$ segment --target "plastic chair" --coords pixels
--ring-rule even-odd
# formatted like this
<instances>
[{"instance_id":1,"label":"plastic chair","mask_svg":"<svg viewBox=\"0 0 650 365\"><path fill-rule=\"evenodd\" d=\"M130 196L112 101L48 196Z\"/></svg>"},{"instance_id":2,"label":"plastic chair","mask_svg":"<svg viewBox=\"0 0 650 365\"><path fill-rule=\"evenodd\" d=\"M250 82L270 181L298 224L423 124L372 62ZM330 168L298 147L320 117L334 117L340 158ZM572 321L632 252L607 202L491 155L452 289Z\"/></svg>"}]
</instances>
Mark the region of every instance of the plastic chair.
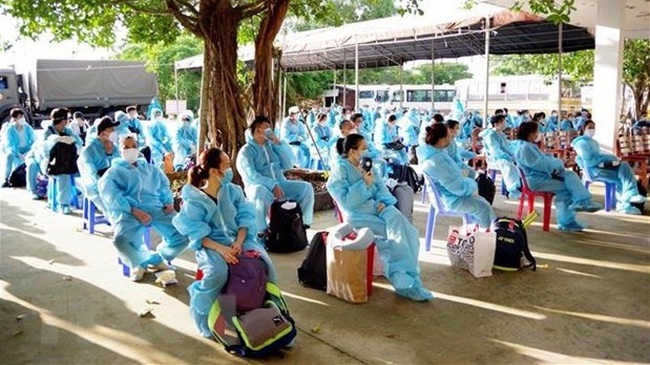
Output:
<instances>
[{"instance_id":1,"label":"plastic chair","mask_svg":"<svg viewBox=\"0 0 650 365\"><path fill-rule=\"evenodd\" d=\"M583 172L582 177L583 184L587 190L591 183L598 182L604 183L605 187L605 208L607 212L615 210L616 206L616 183L602 179L596 178L592 178L587 168L581 168Z\"/></svg>"},{"instance_id":2,"label":"plastic chair","mask_svg":"<svg viewBox=\"0 0 650 365\"><path fill-rule=\"evenodd\" d=\"M500 170L488 168L490 167L488 165L487 172L488 175L492 180L495 184L496 182L496 174L498 173L503 176ZM504 179L502 177L501 188L501 195L503 196L507 196L508 194Z\"/></svg>"},{"instance_id":3,"label":"plastic chair","mask_svg":"<svg viewBox=\"0 0 650 365\"><path fill-rule=\"evenodd\" d=\"M95 204L88 198L84 196L82 205L83 213L83 229L86 230L87 228L90 234L94 234L95 230L95 226L103 224L110 225L110 224L106 216L102 214L97 214L97 210Z\"/></svg>"},{"instance_id":4,"label":"plastic chair","mask_svg":"<svg viewBox=\"0 0 650 365\"><path fill-rule=\"evenodd\" d=\"M323 162L320 158L316 157L317 158L312 157L310 161L310 169L312 170L316 170L320 171L324 170L324 166Z\"/></svg>"},{"instance_id":5,"label":"plastic chair","mask_svg":"<svg viewBox=\"0 0 650 365\"><path fill-rule=\"evenodd\" d=\"M522 219L525 200L528 200L528 213L532 213L534 210L534 206L535 198L539 196L543 198L543 231L549 231L552 202L552 200L555 194L550 192L536 191L531 190L522 169L518 168L519 173L522 183L522 193L520 198L518 211L517 215L517 219Z\"/></svg>"},{"instance_id":6,"label":"plastic chair","mask_svg":"<svg viewBox=\"0 0 650 365\"><path fill-rule=\"evenodd\" d=\"M143 235L143 239L146 245L151 250L151 246L150 227L146 227ZM118 265L122 265L122 272L125 277L130 278L130 267L122 262L120 258L118 256Z\"/></svg>"},{"instance_id":7,"label":"plastic chair","mask_svg":"<svg viewBox=\"0 0 650 365\"><path fill-rule=\"evenodd\" d=\"M429 212L425 238L425 250L430 252L431 242L434 235L436 221L438 216L448 216L463 217L463 224L466 225L472 221L472 217L468 214L455 212L446 210L442 202L439 191L438 191L434 181L430 176L424 173L426 190L427 190L430 202L430 208Z\"/></svg>"}]
</instances>

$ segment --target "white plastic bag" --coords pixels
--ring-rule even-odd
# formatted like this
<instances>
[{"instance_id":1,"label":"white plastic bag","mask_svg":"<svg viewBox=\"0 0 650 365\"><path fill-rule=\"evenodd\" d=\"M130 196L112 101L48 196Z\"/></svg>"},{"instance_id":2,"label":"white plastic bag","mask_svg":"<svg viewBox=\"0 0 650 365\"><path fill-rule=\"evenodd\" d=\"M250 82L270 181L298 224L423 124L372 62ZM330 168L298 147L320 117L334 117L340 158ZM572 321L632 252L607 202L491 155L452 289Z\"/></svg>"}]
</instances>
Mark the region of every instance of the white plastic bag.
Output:
<instances>
[{"instance_id":1,"label":"white plastic bag","mask_svg":"<svg viewBox=\"0 0 650 365\"><path fill-rule=\"evenodd\" d=\"M494 263L494 258L496 246L495 233L478 232L476 228L468 230L460 227L450 227L447 239L447 251L452 267L458 267L467 270L475 277L484 277L492 275L492 267Z\"/></svg>"}]
</instances>

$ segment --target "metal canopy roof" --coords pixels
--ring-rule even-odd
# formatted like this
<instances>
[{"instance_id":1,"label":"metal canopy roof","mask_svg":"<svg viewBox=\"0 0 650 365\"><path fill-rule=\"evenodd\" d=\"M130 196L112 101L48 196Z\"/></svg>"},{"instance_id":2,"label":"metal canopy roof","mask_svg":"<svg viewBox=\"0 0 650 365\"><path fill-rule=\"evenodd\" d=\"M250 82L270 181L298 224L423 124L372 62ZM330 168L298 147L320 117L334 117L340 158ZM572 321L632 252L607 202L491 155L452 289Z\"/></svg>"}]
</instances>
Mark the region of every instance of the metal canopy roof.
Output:
<instances>
[{"instance_id":1,"label":"metal canopy roof","mask_svg":"<svg viewBox=\"0 0 650 365\"><path fill-rule=\"evenodd\" d=\"M432 59L432 47L434 58L455 58L485 54L485 18L490 17L490 54L534 54L558 52L558 27L539 16L524 12L513 12L497 6L480 3L472 9L421 16L392 17L290 34L275 40L282 52L281 66L287 71L309 71L331 69L355 68L355 51L358 45L359 68L366 68L398 65L408 61ZM564 24L562 33L563 39L563 52L569 52L595 48L594 36L585 28ZM197 68L202 65L187 60L177 62L177 68Z\"/></svg>"}]
</instances>

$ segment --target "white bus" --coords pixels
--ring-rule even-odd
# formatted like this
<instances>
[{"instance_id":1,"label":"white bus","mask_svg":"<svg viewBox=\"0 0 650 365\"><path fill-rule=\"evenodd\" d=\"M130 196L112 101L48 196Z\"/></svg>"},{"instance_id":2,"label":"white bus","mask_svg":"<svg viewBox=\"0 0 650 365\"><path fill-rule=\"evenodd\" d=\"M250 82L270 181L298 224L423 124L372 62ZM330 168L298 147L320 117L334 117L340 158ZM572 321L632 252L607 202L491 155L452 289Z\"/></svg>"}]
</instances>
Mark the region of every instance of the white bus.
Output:
<instances>
[{"instance_id":1,"label":"white bus","mask_svg":"<svg viewBox=\"0 0 650 365\"><path fill-rule=\"evenodd\" d=\"M401 101L401 106L405 108L414 108L426 110L431 109L432 103L432 96L431 85L398 85L390 85L391 97L390 102L393 106L398 107ZM443 114L451 111L454 99L456 95L456 89L454 85L444 84L442 85L435 85L433 96L434 104L436 111Z\"/></svg>"},{"instance_id":2,"label":"white bus","mask_svg":"<svg viewBox=\"0 0 650 365\"><path fill-rule=\"evenodd\" d=\"M389 95L390 85L359 85L359 106L369 106L371 107L388 103L390 94ZM352 85L353 90L355 85Z\"/></svg>"}]
</instances>

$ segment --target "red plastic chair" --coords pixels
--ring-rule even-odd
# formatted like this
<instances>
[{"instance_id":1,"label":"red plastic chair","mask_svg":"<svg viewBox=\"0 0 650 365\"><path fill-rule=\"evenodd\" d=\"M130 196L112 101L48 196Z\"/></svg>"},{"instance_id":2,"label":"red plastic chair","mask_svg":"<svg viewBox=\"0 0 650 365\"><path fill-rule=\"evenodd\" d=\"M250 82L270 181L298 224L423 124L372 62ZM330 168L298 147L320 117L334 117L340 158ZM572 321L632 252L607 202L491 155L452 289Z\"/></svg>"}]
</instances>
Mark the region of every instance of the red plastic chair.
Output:
<instances>
[{"instance_id":1,"label":"red plastic chair","mask_svg":"<svg viewBox=\"0 0 650 365\"><path fill-rule=\"evenodd\" d=\"M528 215L534 211L534 203L536 197L542 197L544 206L543 215L543 231L549 231L552 201L555 194L550 192L536 191L531 190L524 174L521 168L518 168L519 173L522 183L522 193L520 198L518 211L517 215L517 219L522 219L525 201L528 200Z\"/></svg>"}]
</instances>

